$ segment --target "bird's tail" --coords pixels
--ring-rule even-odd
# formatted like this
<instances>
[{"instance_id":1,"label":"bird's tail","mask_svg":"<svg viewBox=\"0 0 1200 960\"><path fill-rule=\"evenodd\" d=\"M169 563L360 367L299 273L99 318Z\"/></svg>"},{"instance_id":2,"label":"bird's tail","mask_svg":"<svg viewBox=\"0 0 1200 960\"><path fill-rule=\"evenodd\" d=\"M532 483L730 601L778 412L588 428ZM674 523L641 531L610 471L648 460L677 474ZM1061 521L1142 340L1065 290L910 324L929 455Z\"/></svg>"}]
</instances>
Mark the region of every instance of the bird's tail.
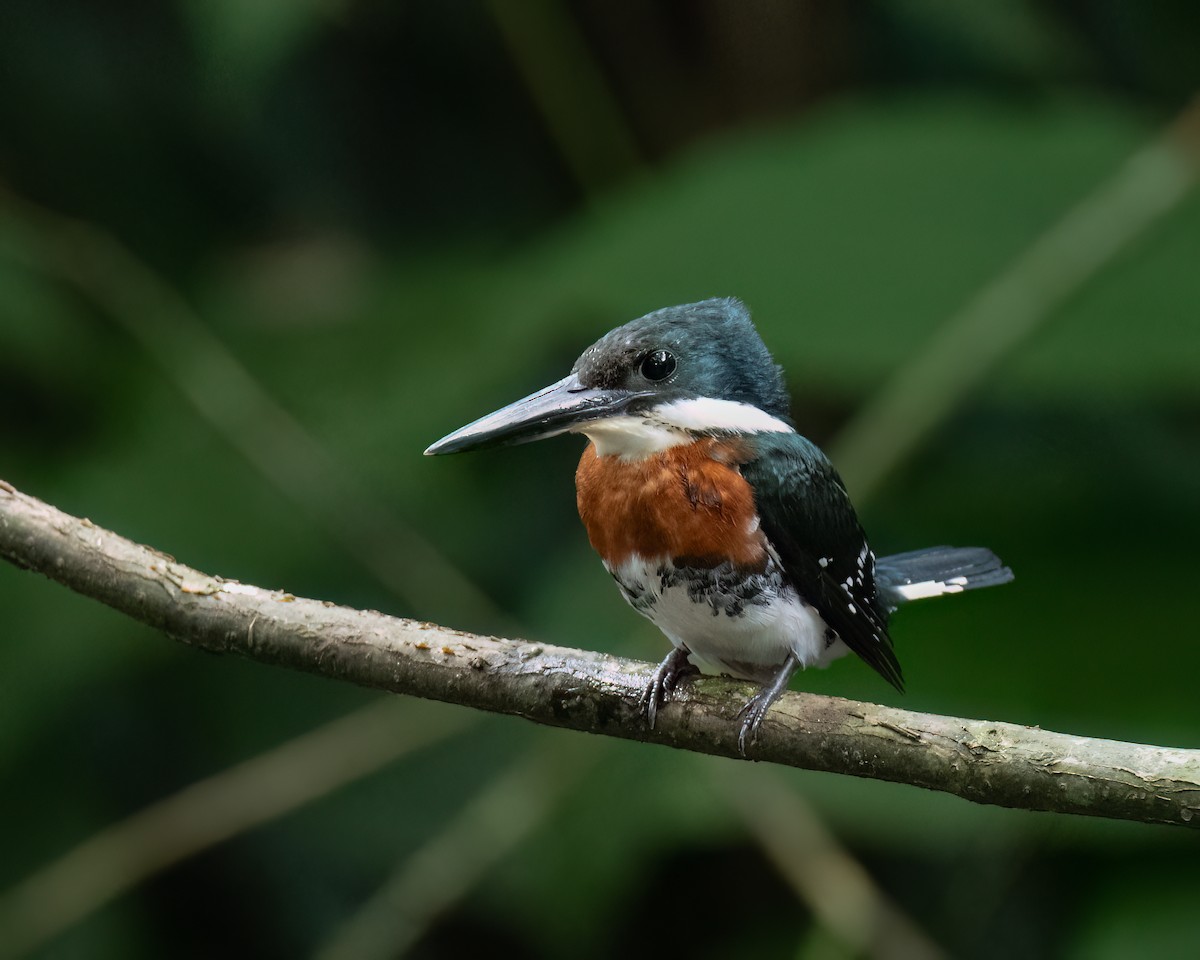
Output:
<instances>
[{"instance_id":1,"label":"bird's tail","mask_svg":"<svg viewBox=\"0 0 1200 960\"><path fill-rule=\"evenodd\" d=\"M876 580L883 600L892 608L909 601L1007 583L1013 579L1013 574L992 551L985 548L937 546L879 558L876 562Z\"/></svg>"}]
</instances>

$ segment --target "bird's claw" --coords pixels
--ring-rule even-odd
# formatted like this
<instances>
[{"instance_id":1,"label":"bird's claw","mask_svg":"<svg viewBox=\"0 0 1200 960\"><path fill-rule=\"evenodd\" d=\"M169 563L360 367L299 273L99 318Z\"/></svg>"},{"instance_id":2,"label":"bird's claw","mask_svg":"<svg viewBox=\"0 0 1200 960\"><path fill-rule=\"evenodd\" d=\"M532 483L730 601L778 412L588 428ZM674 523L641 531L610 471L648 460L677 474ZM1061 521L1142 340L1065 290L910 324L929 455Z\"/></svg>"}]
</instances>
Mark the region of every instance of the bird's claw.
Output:
<instances>
[{"instance_id":1,"label":"bird's claw","mask_svg":"<svg viewBox=\"0 0 1200 960\"><path fill-rule=\"evenodd\" d=\"M771 705L776 697L765 696L769 691L764 690L754 696L743 705L736 716L742 719L737 742L739 753L744 759L747 755L746 751L747 743L753 745L757 740L759 729Z\"/></svg>"},{"instance_id":2,"label":"bird's claw","mask_svg":"<svg viewBox=\"0 0 1200 960\"><path fill-rule=\"evenodd\" d=\"M761 725L770 708L786 689L790 678L800 664L794 653L789 655L771 681L749 700L738 712L737 716L743 718L738 737L738 752L743 758L747 757L746 749L748 742L751 746L756 742Z\"/></svg>"},{"instance_id":3,"label":"bird's claw","mask_svg":"<svg viewBox=\"0 0 1200 960\"><path fill-rule=\"evenodd\" d=\"M650 729L654 729L658 707L667 702L684 675L699 672L688 660L689 650L681 647L673 647L671 651L655 670L643 693L640 704L640 709Z\"/></svg>"}]
</instances>

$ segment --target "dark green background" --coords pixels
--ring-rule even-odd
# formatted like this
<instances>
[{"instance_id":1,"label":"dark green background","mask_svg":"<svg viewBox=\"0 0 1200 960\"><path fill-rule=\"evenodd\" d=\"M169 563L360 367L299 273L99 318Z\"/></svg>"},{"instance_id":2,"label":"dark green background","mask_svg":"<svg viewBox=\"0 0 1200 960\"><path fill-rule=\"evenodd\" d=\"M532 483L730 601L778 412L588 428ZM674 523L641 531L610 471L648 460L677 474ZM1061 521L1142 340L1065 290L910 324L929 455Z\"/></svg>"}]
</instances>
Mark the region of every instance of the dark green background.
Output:
<instances>
[{"instance_id":1,"label":"dark green background","mask_svg":"<svg viewBox=\"0 0 1200 960\"><path fill-rule=\"evenodd\" d=\"M610 327L659 306L723 294L743 297L789 379L800 429L823 443L975 293L1154 136L1200 85L1200 17L1194 4L1075 0L970 4L917 0L845 4L580 2L569 4L194 0L171 3L6 0L0 18L0 262L0 476L27 492L213 573L357 606L658 660L666 642L622 604L575 519L571 479L578 439L432 462L419 454L438 435L562 375L580 350ZM1193 195L1060 310L949 415L944 429L862 509L879 553L948 541L993 546L1017 572L1013 586L903 611L893 630L911 692L901 697L856 661L800 677L795 686L918 709L1147 743L1200 747L1196 540L1200 526L1200 201ZM431 957L514 948L524 955L593 957L684 950L695 955L839 956L713 786L713 771L740 775L732 763L486 718L476 728L157 876L52 942L43 956L301 956L329 940L404 859L530 749L592 762L582 780L424 936L415 952ZM372 700L374 694L180 647L44 580L4 567L0 585L0 886L12 884L114 820ZM955 957L1106 958L1200 954L1194 832L987 808L905 787L786 770L781 775L918 925ZM129 303L123 315L73 280L59 215L90 224L133 254L102 271L113 291L163 282L362 489L355 502L283 447L175 319ZM426 578L416 599L385 590L363 565L372 550L415 578L431 568L405 537L329 534L367 509L392 513L482 589L501 616ZM282 474L289 483L270 482L180 389L188 377Z\"/></svg>"}]
</instances>

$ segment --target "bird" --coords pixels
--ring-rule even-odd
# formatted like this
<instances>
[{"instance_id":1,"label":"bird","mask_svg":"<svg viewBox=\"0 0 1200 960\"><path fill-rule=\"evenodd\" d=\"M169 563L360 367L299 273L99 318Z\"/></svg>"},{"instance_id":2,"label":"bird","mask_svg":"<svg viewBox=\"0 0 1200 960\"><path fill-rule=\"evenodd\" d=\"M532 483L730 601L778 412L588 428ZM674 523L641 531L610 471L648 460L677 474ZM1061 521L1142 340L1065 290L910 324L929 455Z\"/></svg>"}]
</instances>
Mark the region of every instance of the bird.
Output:
<instances>
[{"instance_id":1,"label":"bird","mask_svg":"<svg viewBox=\"0 0 1200 960\"><path fill-rule=\"evenodd\" d=\"M1007 583L1014 574L987 548L938 546L876 558L840 475L820 448L796 430L782 368L774 360L741 300L726 297L661 308L615 328L584 350L566 377L444 436L424 452L435 455L534 441L566 433L584 434L588 441L576 471L577 508L592 546L631 607L654 623L672 644L643 691L640 708L650 728L685 676L718 673L757 683L760 688L739 712L738 752L746 757L770 708L800 668L820 667L852 651L901 693L905 683L889 632L889 615L906 602Z\"/></svg>"}]
</instances>

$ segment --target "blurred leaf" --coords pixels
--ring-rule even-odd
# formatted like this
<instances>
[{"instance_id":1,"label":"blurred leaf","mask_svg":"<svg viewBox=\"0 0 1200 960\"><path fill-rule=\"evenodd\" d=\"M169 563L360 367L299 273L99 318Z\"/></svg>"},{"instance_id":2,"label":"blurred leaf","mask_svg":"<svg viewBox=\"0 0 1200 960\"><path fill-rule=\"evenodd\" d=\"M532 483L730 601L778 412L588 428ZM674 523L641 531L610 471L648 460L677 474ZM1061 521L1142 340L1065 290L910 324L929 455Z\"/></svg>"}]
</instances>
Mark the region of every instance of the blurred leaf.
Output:
<instances>
[{"instance_id":1,"label":"blurred leaf","mask_svg":"<svg viewBox=\"0 0 1200 960\"><path fill-rule=\"evenodd\" d=\"M557 326L590 318L592 335L658 306L716 295L739 295L748 302L766 339L802 393L816 386L862 393L922 344L934 329L1060 215L1118 167L1148 134L1124 112L1083 101L1047 103L1021 112L988 100L922 100L846 106L803 128L765 131L704 149L518 259L487 311L506 332L536 346ZM1194 199L1135 255L1117 266L1039 342L1026 351L1010 388L1068 395L1086 386L1172 395L1200 384L1200 325L1191 322L1183 306L1200 294L1191 238L1200 227L1200 200Z\"/></svg>"}]
</instances>

